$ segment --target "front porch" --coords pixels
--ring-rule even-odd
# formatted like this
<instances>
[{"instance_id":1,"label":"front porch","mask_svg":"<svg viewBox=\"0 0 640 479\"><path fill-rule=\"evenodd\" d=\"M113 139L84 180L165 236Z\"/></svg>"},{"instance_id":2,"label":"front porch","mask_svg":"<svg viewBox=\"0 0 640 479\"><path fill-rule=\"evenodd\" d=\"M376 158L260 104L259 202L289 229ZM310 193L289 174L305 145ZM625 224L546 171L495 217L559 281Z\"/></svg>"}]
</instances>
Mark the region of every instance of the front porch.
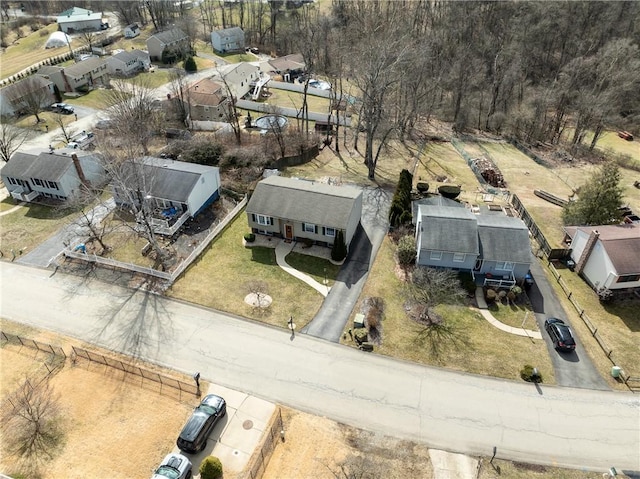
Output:
<instances>
[{"instance_id":1,"label":"front porch","mask_svg":"<svg viewBox=\"0 0 640 479\"><path fill-rule=\"evenodd\" d=\"M11 192L11 196L16 199L20 201L28 202L32 201L40 195L40 192L36 191L27 191L25 188L21 187L12 191Z\"/></svg>"},{"instance_id":2,"label":"front porch","mask_svg":"<svg viewBox=\"0 0 640 479\"><path fill-rule=\"evenodd\" d=\"M496 288L504 288L508 289L517 284L516 279L511 271L507 274L499 276L488 273L484 274L471 271L472 276L474 280L477 285L486 286Z\"/></svg>"}]
</instances>

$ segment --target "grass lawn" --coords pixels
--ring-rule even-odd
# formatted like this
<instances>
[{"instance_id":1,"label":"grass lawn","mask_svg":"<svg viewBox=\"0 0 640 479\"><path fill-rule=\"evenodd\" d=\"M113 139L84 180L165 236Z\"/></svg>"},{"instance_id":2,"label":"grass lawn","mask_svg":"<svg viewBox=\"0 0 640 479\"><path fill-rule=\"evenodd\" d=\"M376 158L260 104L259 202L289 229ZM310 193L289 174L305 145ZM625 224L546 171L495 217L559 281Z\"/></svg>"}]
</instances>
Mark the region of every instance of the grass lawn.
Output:
<instances>
[{"instance_id":1,"label":"grass lawn","mask_svg":"<svg viewBox=\"0 0 640 479\"><path fill-rule=\"evenodd\" d=\"M100 110L106 108L108 105L108 98L109 94L108 90L101 88L95 89L84 95L75 97L64 98L64 102L69 104L87 107ZM73 118L73 114L68 116Z\"/></svg>"},{"instance_id":2,"label":"grass lawn","mask_svg":"<svg viewBox=\"0 0 640 479\"><path fill-rule=\"evenodd\" d=\"M321 284L324 284L325 277L327 279L329 288L333 285L340 269L340 266L334 264L329 261L316 257L293 252L286 256L287 263L294 268L308 275Z\"/></svg>"},{"instance_id":3,"label":"grass lawn","mask_svg":"<svg viewBox=\"0 0 640 479\"><path fill-rule=\"evenodd\" d=\"M252 54L243 53L225 54L219 53L215 53L216 56L223 58L226 62L231 63L249 62L253 62L257 60L256 56ZM211 46L207 44L206 51L207 53L211 53ZM205 51L204 47L199 51Z\"/></svg>"},{"instance_id":4,"label":"grass lawn","mask_svg":"<svg viewBox=\"0 0 640 479\"><path fill-rule=\"evenodd\" d=\"M188 269L186 274L176 282L168 292L168 296L177 298L257 320L285 328L288 317L293 316L300 329L314 317L322 302L323 298L318 292L287 273L277 266L274 249L261 247L245 248L242 244L242 237L248 230L246 215L240 214L230 225L226 231L210 246L197 262ZM245 303L244 298L250 292L247 287L248 282L257 280L266 283L268 289L267 293L273 298L273 302L267 310L259 310ZM316 259L304 260L305 267L316 273L326 266L329 272L329 262L318 263ZM295 257L286 259L298 264L300 260Z\"/></svg>"},{"instance_id":5,"label":"grass lawn","mask_svg":"<svg viewBox=\"0 0 640 479\"><path fill-rule=\"evenodd\" d=\"M489 306L489 310L496 319L504 324L514 327L537 331L538 329L535 319L532 307L526 298L522 297L517 303L508 304L505 298L502 303L496 301ZM523 326L523 319L527 318Z\"/></svg>"},{"instance_id":6,"label":"grass lawn","mask_svg":"<svg viewBox=\"0 0 640 479\"><path fill-rule=\"evenodd\" d=\"M15 124L18 127L40 132L46 132L46 125L52 131L59 128L57 119L61 118L64 124L68 125L76 121L73 114L69 115L60 115L56 113L48 111L43 111L38 114L41 121L37 123L34 115L24 116L19 119Z\"/></svg>"},{"instance_id":7,"label":"grass lawn","mask_svg":"<svg viewBox=\"0 0 640 479\"><path fill-rule=\"evenodd\" d=\"M633 300L621 301L606 305L601 304L595 293L577 274L566 269L558 269L562 278L572 292L572 296L585 311L600 336L613 351L612 357L618 365L622 366L626 373L635 376L640 376L640 316L637 312L640 308L640 300ZM575 309L566 297L559 285L551 274L545 260L543 269L548 273L549 280L563 304L571 324L578 336L578 340L590 352L590 356L603 376L607 379L611 387L627 390L625 386L618 383L609 376L612 364L593 337Z\"/></svg>"},{"instance_id":8,"label":"grass lawn","mask_svg":"<svg viewBox=\"0 0 640 479\"><path fill-rule=\"evenodd\" d=\"M3 212L8 210L16 206L17 204L13 198L9 197L7 197L0 202L0 212Z\"/></svg>"},{"instance_id":9,"label":"grass lawn","mask_svg":"<svg viewBox=\"0 0 640 479\"><path fill-rule=\"evenodd\" d=\"M290 108L295 108L299 110L302 106L304 96L303 94L286 90L282 90L274 88L270 88L271 95L267 98L267 103L272 106ZM329 106L329 99L308 94L307 99L308 108L310 112L327 113ZM295 121L295 119L291 119L291 121Z\"/></svg>"},{"instance_id":10,"label":"grass lawn","mask_svg":"<svg viewBox=\"0 0 640 479\"><path fill-rule=\"evenodd\" d=\"M448 341L442 345L443 349L440 358L434 358L430 353L430 345L423 333L424 327L407 318L404 309L403 283L395 275L394 245L387 236L382 245L360 299L375 296L383 297L386 305L385 318L382 322L382 345L375 349L378 353L420 363L446 367L452 369L510 379L519 380L519 372L524 364L535 364L543 376L545 384L555 384L555 379L552 366L543 341L508 334L495 328L483 319L477 310L467 306L438 306L436 309L455 329L459 342ZM348 338L344 343L354 345Z\"/></svg>"},{"instance_id":11,"label":"grass lawn","mask_svg":"<svg viewBox=\"0 0 640 479\"><path fill-rule=\"evenodd\" d=\"M150 88L157 88L169 82L171 69L165 68L155 68L155 70L150 72L143 72L139 73L134 77L118 79L121 81L133 83L138 83L149 87Z\"/></svg>"},{"instance_id":12,"label":"grass lawn","mask_svg":"<svg viewBox=\"0 0 640 479\"><path fill-rule=\"evenodd\" d=\"M13 212L0 217L0 249L6 257L11 258L10 252L13 248L16 253L21 249L25 253L31 251L35 247L50 237L65 225L69 223L77 216L77 212L59 208L32 204L28 204Z\"/></svg>"},{"instance_id":13,"label":"grass lawn","mask_svg":"<svg viewBox=\"0 0 640 479\"><path fill-rule=\"evenodd\" d=\"M485 457L477 479L499 479L503 478L516 479L602 479L602 472L590 472L581 470L565 469L549 466L536 465L498 459L493 459L493 466L489 463L490 457Z\"/></svg>"}]
</instances>

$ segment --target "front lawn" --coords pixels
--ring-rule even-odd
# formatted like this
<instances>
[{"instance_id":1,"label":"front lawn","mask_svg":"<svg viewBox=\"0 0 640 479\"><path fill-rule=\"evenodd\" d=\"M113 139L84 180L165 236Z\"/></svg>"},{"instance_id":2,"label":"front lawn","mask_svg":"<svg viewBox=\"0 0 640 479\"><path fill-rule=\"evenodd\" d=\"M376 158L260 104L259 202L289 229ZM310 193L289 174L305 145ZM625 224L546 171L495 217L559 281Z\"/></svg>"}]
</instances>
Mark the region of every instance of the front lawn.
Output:
<instances>
[{"instance_id":1,"label":"front lawn","mask_svg":"<svg viewBox=\"0 0 640 479\"><path fill-rule=\"evenodd\" d=\"M455 339L441 342L441 355L435 357L430 353L431 346L426 334L426 328L406 316L404 305L404 284L395 274L395 246L387 236L381 247L360 298L359 305L365 298L378 296L384 298L386 311L382 323L382 344L374 349L378 353L419 363L445 367L456 370L516 380L520 380L519 371L526 364L531 364L538 368L547 384L555 384L553 368L544 341L509 334L493 327L471 306L455 306L441 305L436 307L436 311L454 328ZM348 337L341 343L355 345Z\"/></svg>"},{"instance_id":2,"label":"front lawn","mask_svg":"<svg viewBox=\"0 0 640 479\"><path fill-rule=\"evenodd\" d=\"M246 215L241 213L229 226L226 230L167 292L168 296L254 319L284 328L289 317L293 316L300 329L313 318L322 303L323 297L315 290L287 273L276 265L275 249L262 247L245 248L242 243L243 236L248 230ZM269 308L261 310L245 303L244 298L250 293L249 282L261 281L267 285L267 293L273 298L273 302ZM294 265L304 264L311 271L323 271L325 265L330 272L330 263L316 258L301 260L295 255L286 259Z\"/></svg>"}]
</instances>

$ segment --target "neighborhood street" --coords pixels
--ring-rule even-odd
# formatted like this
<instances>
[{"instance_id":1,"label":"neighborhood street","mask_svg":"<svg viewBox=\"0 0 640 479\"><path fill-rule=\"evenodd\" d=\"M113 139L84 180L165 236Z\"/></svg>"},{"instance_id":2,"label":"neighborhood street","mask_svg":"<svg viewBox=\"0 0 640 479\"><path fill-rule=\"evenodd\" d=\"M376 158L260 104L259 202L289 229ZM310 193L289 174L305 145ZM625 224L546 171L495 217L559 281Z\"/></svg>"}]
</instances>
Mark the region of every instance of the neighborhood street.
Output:
<instances>
[{"instance_id":1,"label":"neighborhood street","mask_svg":"<svg viewBox=\"0 0 640 479\"><path fill-rule=\"evenodd\" d=\"M491 455L494 446L499 458L605 472L612 466L627 474L640 474L640 399L630 393L556 387L483 377L423 366L365 353L305 335L290 336L288 332L144 292L139 292L91 280L0 261L0 315L4 318L69 335L104 347L189 373L200 370L203 379L348 424L402 438L424 442L435 448L471 454Z\"/></svg>"}]
</instances>

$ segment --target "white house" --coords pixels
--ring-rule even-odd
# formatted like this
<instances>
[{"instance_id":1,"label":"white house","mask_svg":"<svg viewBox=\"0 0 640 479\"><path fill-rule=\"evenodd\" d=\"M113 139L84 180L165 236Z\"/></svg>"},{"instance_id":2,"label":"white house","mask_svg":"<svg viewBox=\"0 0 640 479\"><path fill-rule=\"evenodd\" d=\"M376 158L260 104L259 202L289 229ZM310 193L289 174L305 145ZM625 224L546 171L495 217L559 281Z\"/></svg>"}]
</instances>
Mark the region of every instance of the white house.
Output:
<instances>
[{"instance_id":1,"label":"white house","mask_svg":"<svg viewBox=\"0 0 640 479\"><path fill-rule=\"evenodd\" d=\"M220 72L224 80L229 86L234 97L238 99L241 99L254 88L255 82L259 79L261 75L259 67L251 63L245 62L230 64L220 68Z\"/></svg>"},{"instance_id":2,"label":"white house","mask_svg":"<svg viewBox=\"0 0 640 479\"><path fill-rule=\"evenodd\" d=\"M102 12L94 13L93 11L77 7L72 8L67 10L58 15L57 20L59 30L66 33L73 33L87 31L96 31L101 30L102 22Z\"/></svg>"},{"instance_id":3,"label":"white house","mask_svg":"<svg viewBox=\"0 0 640 479\"><path fill-rule=\"evenodd\" d=\"M247 205L246 211L248 219L248 224L254 233L280 237L290 240L310 240L317 244L332 246L338 231L342 231L345 243L348 249L360 223L362 211L362 190L352 186L339 186L313 181L288 178L275 175L262 180L258 183Z\"/></svg>"},{"instance_id":4,"label":"white house","mask_svg":"<svg viewBox=\"0 0 640 479\"><path fill-rule=\"evenodd\" d=\"M221 185L219 171L216 167L152 157L145 157L123 164L124 172L123 181L113 183L113 193L116 204L123 205L135 204L152 210L154 232L165 235L173 235L188 219L196 216L219 197Z\"/></svg>"},{"instance_id":5,"label":"white house","mask_svg":"<svg viewBox=\"0 0 640 479\"><path fill-rule=\"evenodd\" d=\"M43 197L64 200L71 198L78 192L83 184L88 187L102 185L106 180L106 175L101 161L92 153L79 150L62 149L38 153L32 153L16 152L11 159L0 171L0 175L11 196L20 201L33 201L39 197Z\"/></svg>"},{"instance_id":6,"label":"white house","mask_svg":"<svg viewBox=\"0 0 640 479\"><path fill-rule=\"evenodd\" d=\"M640 288L640 224L632 224L571 227L565 228L571 250L570 257L575 263L575 271L581 275L596 291L609 290L634 289Z\"/></svg>"},{"instance_id":7,"label":"white house","mask_svg":"<svg viewBox=\"0 0 640 479\"><path fill-rule=\"evenodd\" d=\"M139 61L137 56L127 51L124 51L112 56L107 59L107 67L109 74L119 76L130 76L144 69L143 64Z\"/></svg>"},{"instance_id":8,"label":"white house","mask_svg":"<svg viewBox=\"0 0 640 479\"><path fill-rule=\"evenodd\" d=\"M232 27L223 29L216 30L211 33L211 41L214 51L221 53L244 51L245 47L245 34L241 27Z\"/></svg>"},{"instance_id":9,"label":"white house","mask_svg":"<svg viewBox=\"0 0 640 479\"><path fill-rule=\"evenodd\" d=\"M128 51L129 53L137 58L138 61L144 70L148 70L151 66L151 62L150 57L148 52L136 49Z\"/></svg>"},{"instance_id":10,"label":"white house","mask_svg":"<svg viewBox=\"0 0 640 479\"><path fill-rule=\"evenodd\" d=\"M171 29L157 33L147 39L147 50L152 61L162 61L164 51L170 51L180 57L182 57L190 49L189 38L183 31L178 28L173 28Z\"/></svg>"},{"instance_id":11,"label":"white house","mask_svg":"<svg viewBox=\"0 0 640 479\"><path fill-rule=\"evenodd\" d=\"M124 37L129 39L137 37L140 33L140 28L138 25L134 23L125 27L123 30Z\"/></svg>"}]
</instances>

